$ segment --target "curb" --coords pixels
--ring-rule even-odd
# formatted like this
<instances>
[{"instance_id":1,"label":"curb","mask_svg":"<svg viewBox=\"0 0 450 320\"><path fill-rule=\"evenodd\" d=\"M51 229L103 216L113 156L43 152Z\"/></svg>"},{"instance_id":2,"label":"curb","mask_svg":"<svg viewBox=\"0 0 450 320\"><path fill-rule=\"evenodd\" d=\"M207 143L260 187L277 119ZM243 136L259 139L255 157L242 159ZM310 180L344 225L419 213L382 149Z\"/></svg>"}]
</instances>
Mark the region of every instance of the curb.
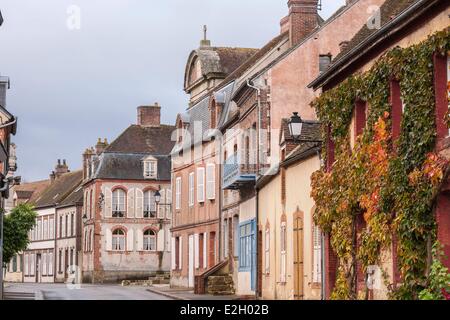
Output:
<instances>
[{"instance_id":1,"label":"curb","mask_svg":"<svg viewBox=\"0 0 450 320\"><path fill-rule=\"evenodd\" d=\"M164 292L157 290L153 288L147 288L146 291L160 295L176 300L188 301L191 299L184 298L174 295Z\"/></svg>"},{"instance_id":2,"label":"curb","mask_svg":"<svg viewBox=\"0 0 450 320\"><path fill-rule=\"evenodd\" d=\"M42 291L41 290L37 290L35 293L35 300L45 300L44 297L44 295Z\"/></svg>"}]
</instances>

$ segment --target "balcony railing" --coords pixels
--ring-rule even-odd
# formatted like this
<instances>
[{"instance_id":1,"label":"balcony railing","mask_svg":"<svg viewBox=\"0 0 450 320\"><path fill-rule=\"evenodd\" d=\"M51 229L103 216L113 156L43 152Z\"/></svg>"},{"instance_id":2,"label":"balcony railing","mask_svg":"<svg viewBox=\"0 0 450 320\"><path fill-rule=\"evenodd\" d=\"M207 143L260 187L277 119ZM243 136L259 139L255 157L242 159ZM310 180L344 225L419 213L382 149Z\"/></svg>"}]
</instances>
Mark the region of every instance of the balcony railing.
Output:
<instances>
[{"instance_id":1,"label":"balcony railing","mask_svg":"<svg viewBox=\"0 0 450 320\"><path fill-rule=\"evenodd\" d=\"M249 184L254 184L256 181L256 166L254 165L242 164L240 156L237 154L235 154L226 160L223 166L223 189L234 190L244 187Z\"/></svg>"}]
</instances>

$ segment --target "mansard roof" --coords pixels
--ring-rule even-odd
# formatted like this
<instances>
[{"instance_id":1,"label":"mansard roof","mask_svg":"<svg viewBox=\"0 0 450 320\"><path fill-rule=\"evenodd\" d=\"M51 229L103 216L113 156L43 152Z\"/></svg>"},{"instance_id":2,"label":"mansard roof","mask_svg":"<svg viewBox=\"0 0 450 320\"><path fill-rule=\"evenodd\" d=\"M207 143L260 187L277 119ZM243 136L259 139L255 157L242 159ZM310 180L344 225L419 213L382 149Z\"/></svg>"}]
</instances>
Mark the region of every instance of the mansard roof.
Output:
<instances>
[{"instance_id":1,"label":"mansard roof","mask_svg":"<svg viewBox=\"0 0 450 320\"><path fill-rule=\"evenodd\" d=\"M175 126L164 125L149 127L137 125L131 125L115 140L105 149L105 153L138 153L152 155L169 155L175 143L172 139L172 134L175 130Z\"/></svg>"},{"instance_id":2,"label":"mansard roof","mask_svg":"<svg viewBox=\"0 0 450 320\"><path fill-rule=\"evenodd\" d=\"M83 175L83 170L66 173L57 178L43 191L33 204L38 208L42 208L56 206L66 199L76 188L80 186L82 181Z\"/></svg>"}]
</instances>

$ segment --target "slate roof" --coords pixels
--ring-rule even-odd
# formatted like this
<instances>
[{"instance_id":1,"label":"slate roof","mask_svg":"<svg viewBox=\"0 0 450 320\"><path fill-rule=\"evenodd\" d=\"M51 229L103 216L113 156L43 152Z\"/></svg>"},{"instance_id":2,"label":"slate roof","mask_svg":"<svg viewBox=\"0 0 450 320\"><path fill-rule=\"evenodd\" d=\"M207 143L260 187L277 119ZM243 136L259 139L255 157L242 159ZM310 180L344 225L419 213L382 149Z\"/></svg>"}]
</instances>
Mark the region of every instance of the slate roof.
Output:
<instances>
[{"instance_id":1,"label":"slate roof","mask_svg":"<svg viewBox=\"0 0 450 320\"><path fill-rule=\"evenodd\" d=\"M50 184L40 195L33 204L38 208L42 208L54 206L59 205L63 201L81 184L83 176L82 170L71 172L62 175Z\"/></svg>"},{"instance_id":2,"label":"slate roof","mask_svg":"<svg viewBox=\"0 0 450 320\"><path fill-rule=\"evenodd\" d=\"M304 120L303 123L301 139L303 141L322 141L321 130L321 126L320 122L316 121L308 121ZM290 133L289 127L289 123L290 119L282 118L281 130L280 139L280 141L284 135L284 140L294 140Z\"/></svg>"},{"instance_id":3,"label":"slate roof","mask_svg":"<svg viewBox=\"0 0 450 320\"><path fill-rule=\"evenodd\" d=\"M106 148L105 152L120 153L139 153L153 155L165 155L169 154L173 147L175 142L171 140L172 134L175 130L175 126L165 125L150 127L135 125L131 125L115 140Z\"/></svg>"},{"instance_id":4,"label":"slate roof","mask_svg":"<svg viewBox=\"0 0 450 320\"><path fill-rule=\"evenodd\" d=\"M143 162L141 161L149 155L147 155L140 153L113 153L109 152L107 153L103 153L100 157L98 166L95 173L95 179L107 179L130 180L145 180L143 173L144 173ZM164 155L153 155L158 161L158 176L157 180L162 180L167 181L171 179L171 165L170 156Z\"/></svg>"}]
</instances>

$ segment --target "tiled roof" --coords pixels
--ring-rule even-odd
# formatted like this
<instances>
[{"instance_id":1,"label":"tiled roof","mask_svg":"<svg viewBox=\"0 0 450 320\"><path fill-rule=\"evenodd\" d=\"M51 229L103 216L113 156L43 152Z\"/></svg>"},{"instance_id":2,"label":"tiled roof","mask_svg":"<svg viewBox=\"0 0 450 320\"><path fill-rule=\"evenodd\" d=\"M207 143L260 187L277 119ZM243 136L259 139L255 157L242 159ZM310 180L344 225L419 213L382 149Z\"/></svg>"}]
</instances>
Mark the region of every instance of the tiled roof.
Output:
<instances>
[{"instance_id":1,"label":"tiled roof","mask_svg":"<svg viewBox=\"0 0 450 320\"><path fill-rule=\"evenodd\" d=\"M135 125L131 125L114 141L106 148L105 152L118 153L139 153L151 155L169 155L174 145L174 141L172 141L172 134L175 130L175 126L165 125L150 127Z\"/></svg>"},{"instance_id":2,"label":"tiled roof","mask_svg":"<svg viewBox=\"0 0 450 320\"><path fill-rule=\"evenodd\" d=\"M382 27L392 20L395 17L414 3L420 0L386 0L383 4L380 9L381 15L381 27ZM343 56L353 49L359 44L361 43L370 36L379 30L378 28L369 28L367 24L365 24L360 30L351 40L348 45L348 47L335 57L335 61L339 60Z\"/></svg>"},{"instance_id":3,"label":"tiled roof","mask_svg":"<svg viewBox=\"0 0 450 320\"><path fill-rule=\"evenodd\" d=\"M145 180L143 164L142 160L148 156L141 153L103 153L100 157L98 166L95 175L95 179L107 179L130 180ZM157 168L158 166L158 180L167 181L171 179L171 166L170 157L162 155L154 155L152 156L158 160Z\"/></svg>"},{"instance_id":4,"label":"tiled roof","mask_svg":"<svg viewBox=\"0 0 450 320\"><path fill-rule=\"evenodd\" d=\"M13 187L14 192L17 194L18 198L23 200L24 199L28 200L28 202L33 202L50 184L50 180L41 180L43 181L39 181L28 183L24 183L20 185L17 185Z\"/></svg>"},{"instance_id":5,"label":"tiled roof","mask_svg":"<svg viewBox=\"0 0 450 320\"><path fill-rule=\"evenodd\" d=\"M213 49L219 55L221 68L223 73L227 75L231 73L241 66L243 62L247 60L255 54L259 49L247 48L234 48L218 47Z\"/></svg>"},{"instance_id":6,"label":"tiled roof","mask_svg":"<svg viewBox=\"0 0 450 320\"><path fill-rule=\"evenodd\" d=\"M81 184L83 175L82 169L78 171L72 172L64 174L51 183L49 187L45 189L35 201L34 204L37 208L49 207L59 205L63 201Z\"/></svg>"},{"instance_id":7,"label":"tiled roof","mask_svg":"<svg viewBox=\"0 0 450 320\"><path fill-rule=\"evenodd\" d=\"M302 142L288 155L286 159L283 163L282 165L284 166L288 166L291 164L296 163L316 153L321 150L321 143L319 142Z\"/></svg>"},{"instance_id":8,"label":"tiled roof","mask_svg":"<svg viewBox=\"0 0 450 320\"><path fill-rule=\"evenodd\" d=\"M80 185L62 201L59 205L59 207L64 207L78 205L83 203L83 190L82 185Z\"/></svg>"},{"instance_id":9,"label":"tiled roof","mask_svg":"<svg viewBox=\"0 0 450 320\"><path fill-rule=\"evenodd\" d=\"M306 141L322 141L321 131L321 127L320 122L316 121L303 121L302 133L300 139ZM280 140L284 135L284 141L293 139L290 133L289 127L289 123L290 119L282 118L281 131L282 135L280 135Z\"/></svg>"}]
</instances>

